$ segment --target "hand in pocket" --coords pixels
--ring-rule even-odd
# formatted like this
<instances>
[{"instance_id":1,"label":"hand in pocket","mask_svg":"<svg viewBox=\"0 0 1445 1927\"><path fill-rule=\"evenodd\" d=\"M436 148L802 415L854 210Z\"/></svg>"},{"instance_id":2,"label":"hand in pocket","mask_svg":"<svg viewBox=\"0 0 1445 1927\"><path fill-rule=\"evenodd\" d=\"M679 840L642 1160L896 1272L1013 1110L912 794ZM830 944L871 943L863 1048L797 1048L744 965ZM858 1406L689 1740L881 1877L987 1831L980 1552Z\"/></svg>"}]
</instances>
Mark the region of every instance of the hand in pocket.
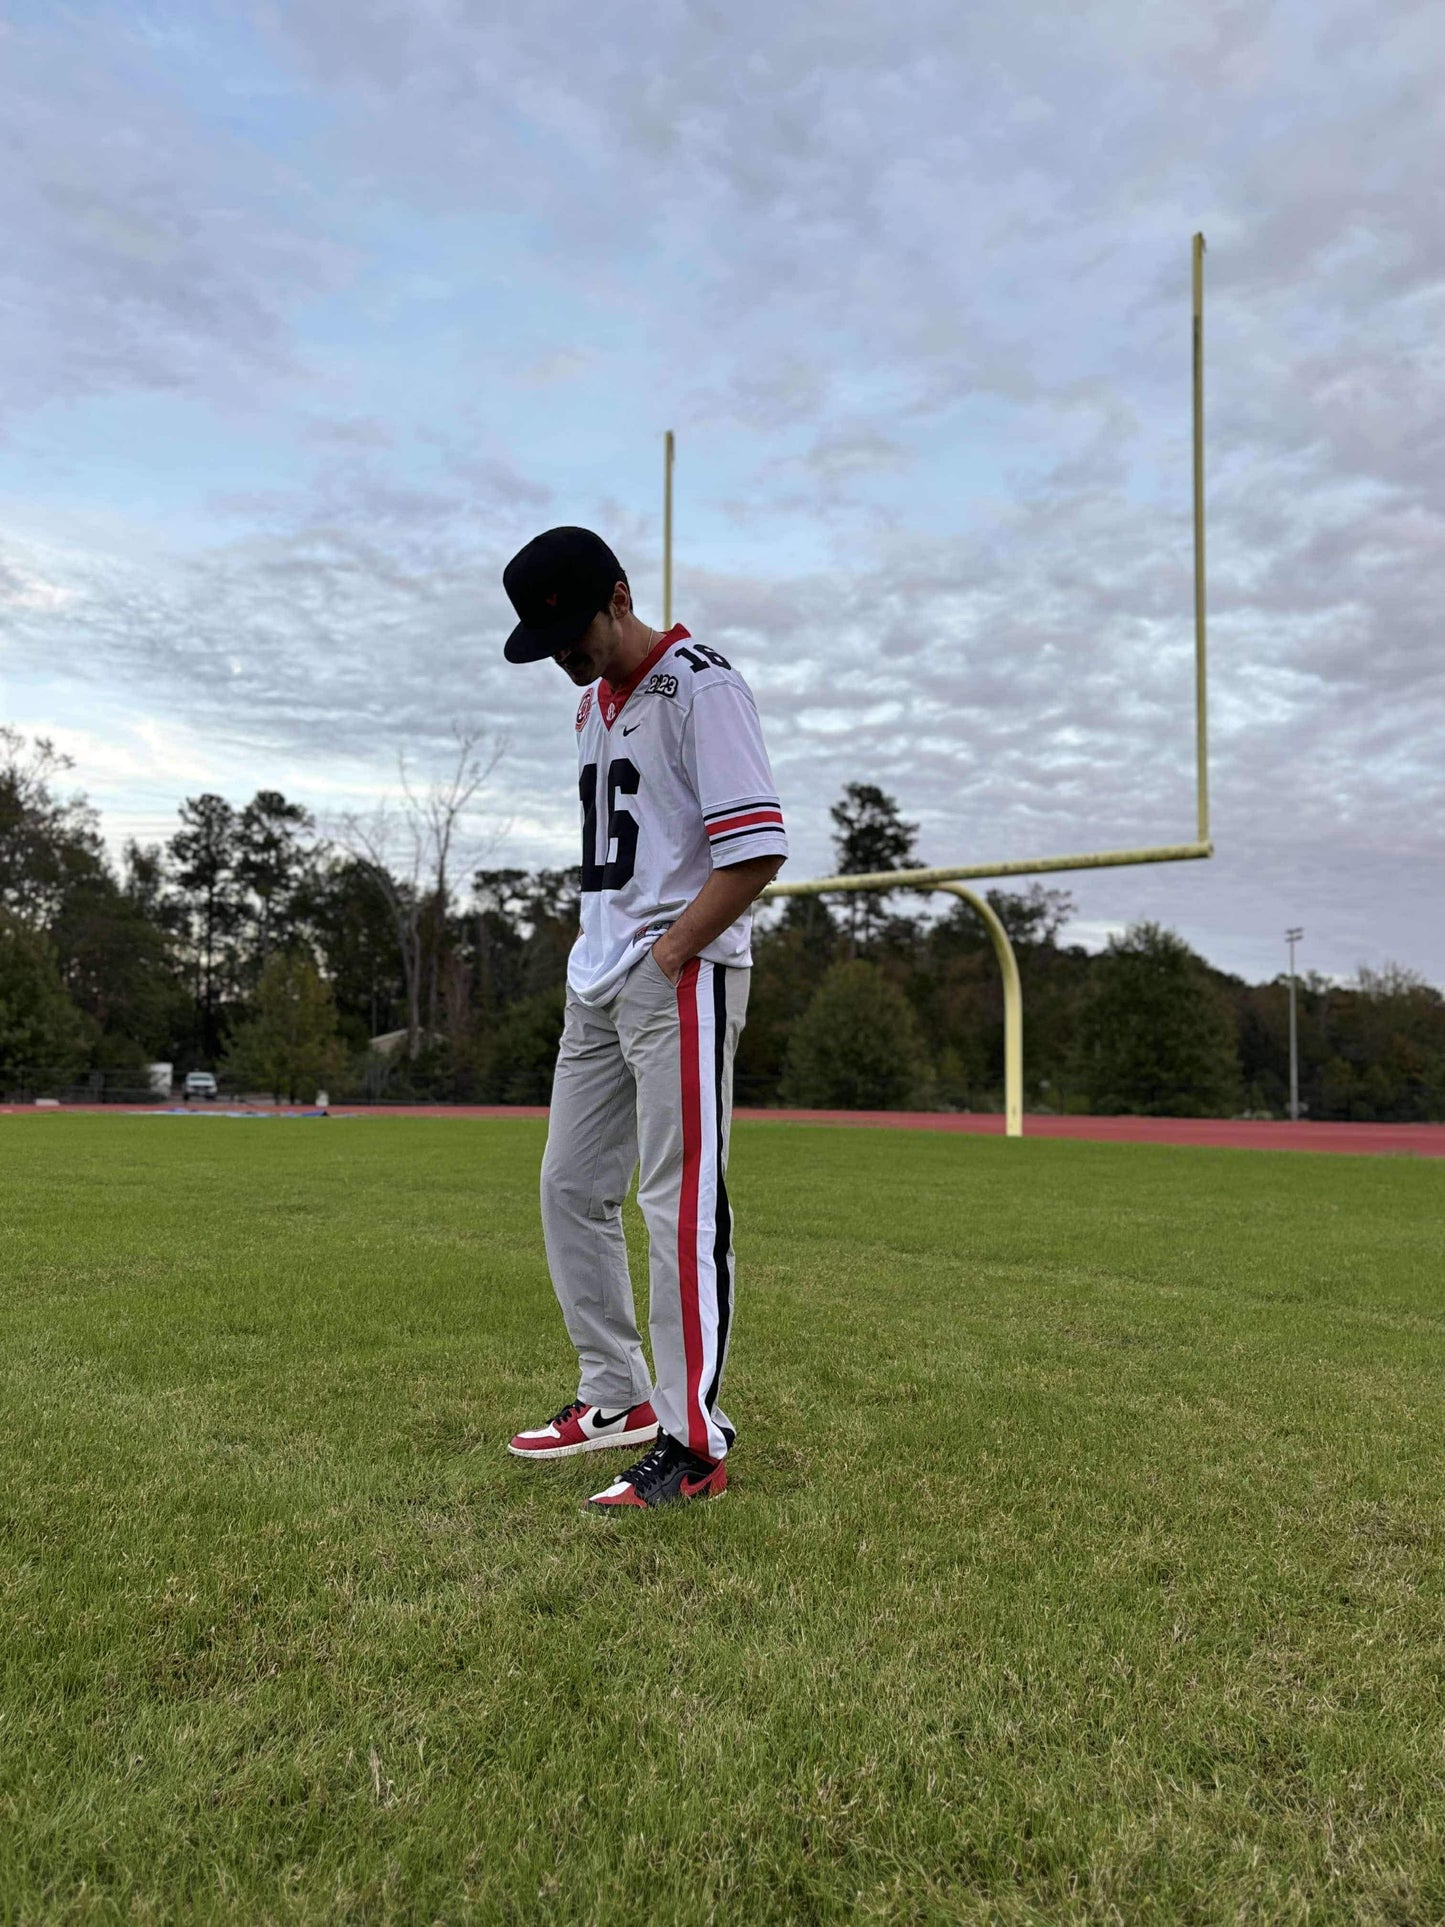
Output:
<instances>
[{"instance_id":1,"label":"hand in pocket","mask_svg":"<svg viewBox=\"0 0 1445 1927\"><path fill-rule=\"evenodd\" d=\"M660 939L651 947L650 954L652 959L661 973L671 985L675 988L680 980L682 966L674 970L669 968L667 964L658 955L658 944L664 940Z\"/></svg>"}]
</instances>

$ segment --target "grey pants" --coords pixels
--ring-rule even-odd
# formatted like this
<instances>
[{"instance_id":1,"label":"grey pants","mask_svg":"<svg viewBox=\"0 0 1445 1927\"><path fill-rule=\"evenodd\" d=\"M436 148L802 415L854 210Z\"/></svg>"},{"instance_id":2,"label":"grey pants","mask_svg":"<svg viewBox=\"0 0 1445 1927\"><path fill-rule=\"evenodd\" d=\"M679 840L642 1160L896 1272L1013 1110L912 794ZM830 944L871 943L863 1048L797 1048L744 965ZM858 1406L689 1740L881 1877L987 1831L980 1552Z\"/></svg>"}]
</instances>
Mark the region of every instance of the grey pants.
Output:
<instances>
[{"instance_id":1,"label":"grey pants","mask_svg":"<svg viewBox=\"0 0 1445 1927\"><path fill-rule=\"evenodd\" d=\"M646 952L608 1005L591 1009L569 994L555 1077L541 1187L543 1229L551 1277L580 1365L579 1397L611 1414L651 1397L663 1431L707 1458L724 1457L735 1435L718 1402L734 1309L732 1223L725 1182L731 1112L733 1060L744 1020L750 971L692 959L675 988ZM620 1211L635 1167L650 1249L650 1332L656 1375L654 1386L641 1348Z\"/></svg>"}]
</instances>

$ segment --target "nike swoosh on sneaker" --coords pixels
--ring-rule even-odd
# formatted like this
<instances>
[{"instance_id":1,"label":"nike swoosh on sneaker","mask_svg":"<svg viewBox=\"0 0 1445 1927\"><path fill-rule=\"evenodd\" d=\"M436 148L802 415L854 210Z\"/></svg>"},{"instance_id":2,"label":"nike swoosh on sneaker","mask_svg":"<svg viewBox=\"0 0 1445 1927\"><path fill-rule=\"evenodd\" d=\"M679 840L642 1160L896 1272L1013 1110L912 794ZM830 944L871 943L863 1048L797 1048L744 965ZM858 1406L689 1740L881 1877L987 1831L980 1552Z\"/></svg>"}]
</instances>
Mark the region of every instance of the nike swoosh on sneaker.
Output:
<instances>
[{"instance_id":1,"label":"nike swoosh on sneaker","mask_svg":"<svg viewBox=\"0 0 1445 1927\"><path fill-rule=\"evenodd\" d=\"M697 1496L705 1489L712 1478L716 1469L715 1467L704 1474L695 1479L689 1479L686 1475L682 1478L680 1486L680 1497L687 1498Z\"/></svg>"},{"instance_id":2,"label":"nike swoosh on sneaker","mask_svg":"<svg viewBox=\"0 0 1445 1927\"><path fill-rule=\"evenodd\" d=\"M600 1408L594 1408L591 1418L591 1422L596 1428L600 1429L612 1426L627 1418L632 1408L625 1408L615 1415L609 1416L602 1412Z\"/></svg>"}]
</instances>

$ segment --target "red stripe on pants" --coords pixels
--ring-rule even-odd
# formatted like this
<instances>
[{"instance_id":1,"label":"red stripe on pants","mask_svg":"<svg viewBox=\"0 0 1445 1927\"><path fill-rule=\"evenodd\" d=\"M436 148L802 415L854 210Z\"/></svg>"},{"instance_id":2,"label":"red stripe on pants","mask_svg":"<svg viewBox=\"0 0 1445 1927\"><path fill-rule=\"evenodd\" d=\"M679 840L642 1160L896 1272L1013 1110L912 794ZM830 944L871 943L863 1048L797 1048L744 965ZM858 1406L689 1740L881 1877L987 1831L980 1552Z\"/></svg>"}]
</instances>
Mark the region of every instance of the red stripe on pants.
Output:
<instances>
[{"instance_id":1,"label":"red stripe on pants","mask_svg":"<svg viewBox=\"0 0 1445 1927\"><path fill-rule=\"evenodd\" d=\"M683 1160L678 1223L678 1266L686 1375L685 1402L691 1451L709 1458L707 1422L701 1407L701 1377L703 1358L698 1269L698 1224L700 1177L703 1150L696 990L701 961L695 957L685 966L677 987L679 1013Z\"/></svg>"}]
</instances>

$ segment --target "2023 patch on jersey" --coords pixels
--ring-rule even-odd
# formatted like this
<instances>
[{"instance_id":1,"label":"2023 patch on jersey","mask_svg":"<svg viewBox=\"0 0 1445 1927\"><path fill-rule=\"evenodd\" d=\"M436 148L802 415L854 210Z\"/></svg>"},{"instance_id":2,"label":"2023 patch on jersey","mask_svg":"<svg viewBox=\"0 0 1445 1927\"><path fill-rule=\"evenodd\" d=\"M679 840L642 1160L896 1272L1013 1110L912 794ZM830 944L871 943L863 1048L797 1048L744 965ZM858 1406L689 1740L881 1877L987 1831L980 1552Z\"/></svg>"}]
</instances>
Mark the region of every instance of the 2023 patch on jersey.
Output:
<instances>
[{"instance_id":1,"label":"2023 patch on jersey","mask_svg":"<svg viewBox=\"0 0 1445 1927\"><path fill-rule=\"evenodd\" d=\"M616 690L602 681L584 694L577 715L582 833L582 929L569 960L569 985L581 1001L594 1007L610 1000L631 967L702 889L712 869L760 855L788 855L784 823L754 700L746 683L719 652L695 643L679 624L662 636L629 682ZM750 910L700 953L707 961L738 967L750 964Z\"/></svg>"}]
</instances>

